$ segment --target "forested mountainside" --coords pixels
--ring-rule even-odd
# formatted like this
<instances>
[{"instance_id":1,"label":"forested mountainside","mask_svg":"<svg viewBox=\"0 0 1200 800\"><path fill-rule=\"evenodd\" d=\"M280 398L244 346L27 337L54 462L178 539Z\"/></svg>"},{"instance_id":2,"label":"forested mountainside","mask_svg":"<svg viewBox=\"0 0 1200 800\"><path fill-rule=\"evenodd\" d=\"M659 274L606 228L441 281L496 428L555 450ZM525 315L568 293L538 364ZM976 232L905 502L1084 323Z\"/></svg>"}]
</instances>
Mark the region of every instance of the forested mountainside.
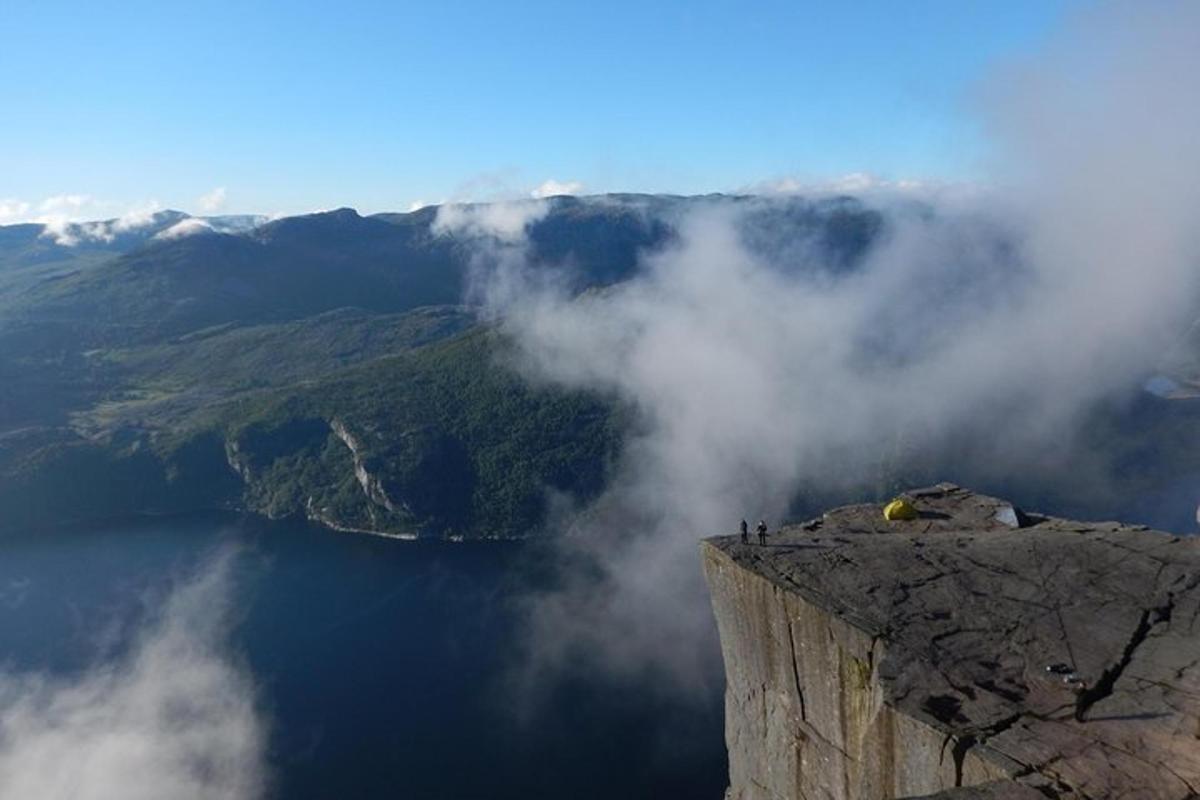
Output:
<instances>
[{"instance_id":1,"label":"forested mountainside","mask_svg":"<svg viewBox=\"0 0 1200 800\"><path fill-rule=\"evenodd\" d=\"M519 536L537 533L555 492L584 500L602 490L607 470L620 451L627 415L609 398L530 384L506 366L504 337L463 305L474 264L470 236L438 228L436 207L365 217L347 209L271 221L250 217L195 219L178 212L161 212L134 223L114 220L65 226L17 225L0 230L0 528L70 522L136 513L239 507L275 516L305 515L333 526L392 533L449 536ZM641 256L671 242L675 222L686 207L741 198L613 197L552 199L528 227L529 261L579 292L632 276ZM828 248L844 264L861 254L880 225L879 213L842 201L821 204L795 202L788 237Z\"/></svg>"},{"instance_id":2,"label":"forested mountainside","mask_svg":"<svg viewBox=\"0 0 1200 800\"><path fill-rule=\"evenodd\" d=\"M365 217L349 209L269 221L258 217L196 218L164 211L134 225L113 221L55 228L31 224L0 229L0 529L76 522L127 515L222 508L307 517L338 528L421 536L512 537L542 534L547 513L560 496L583 502L601 493L637 416L612 397L531 381L514 368L503 326L480 318L470 290L480 264L472 232L440 226L438 207ZM820 264L834 274L851 273L888 229L887 214L851 198L830 199L614 195L589 198L553 197L525 224L523 260L578 294L620 283L637 274L643 259L672 244L683 215L707 206L739 209L746 246L784 264ZM1200 469L1186 443L1196 425L1191 405L1142 395L1097 410L1093 426L1105 443L1100 461L1129 466L1130 486L1162 487L1172 475ZM885 446L877 473L861 483L867 493L940 474L950 463L969 470L969 457L901 461ZM798 507L827 501L801 495Z\"/></svg>"}]
</instances>

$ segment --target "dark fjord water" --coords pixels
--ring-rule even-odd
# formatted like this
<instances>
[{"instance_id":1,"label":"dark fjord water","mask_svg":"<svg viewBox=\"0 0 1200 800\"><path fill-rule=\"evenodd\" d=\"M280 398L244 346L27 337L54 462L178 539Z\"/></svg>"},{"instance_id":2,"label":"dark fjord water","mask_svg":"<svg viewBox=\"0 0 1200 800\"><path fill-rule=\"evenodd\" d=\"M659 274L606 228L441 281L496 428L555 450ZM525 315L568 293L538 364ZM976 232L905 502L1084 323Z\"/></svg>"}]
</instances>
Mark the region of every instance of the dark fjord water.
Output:
<instances>
[{"instance_id":1,"label":"dark fjord water","mask_svg":"<svg viewBox=\"0 0 1200 800\"><path fill-rule=\"evenodd\" d=\"M654 693L579 677L562 685L519 720L504 679L512 662L517 631L511 601L526 575L529 547L507 543L425 544L330 532L310 526L221 517L141 522L84 531L48 533L0 542L0 662L8 672L42 671L67 676L95 660L100 632L129 636L118 622L137 615L147 596L160 593L201 564L221 541L240 543L235 586L239 612L231 644L252 670L270 730L271 796L283 798L677 798L720 798L726 782L720 697L688 710L654 701Z\"/></svg>"}]
</instances>

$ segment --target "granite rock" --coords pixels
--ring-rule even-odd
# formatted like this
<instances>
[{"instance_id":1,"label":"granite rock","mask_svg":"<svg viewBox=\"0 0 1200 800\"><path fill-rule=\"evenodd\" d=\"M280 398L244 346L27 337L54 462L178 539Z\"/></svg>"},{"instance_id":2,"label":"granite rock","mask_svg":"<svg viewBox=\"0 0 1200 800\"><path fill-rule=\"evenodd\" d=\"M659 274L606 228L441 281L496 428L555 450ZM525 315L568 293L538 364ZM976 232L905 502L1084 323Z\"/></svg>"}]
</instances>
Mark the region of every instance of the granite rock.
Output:
<instances>
[{"instance_id":1,"label":"granite rock","mask_svg":"<svg viewBox=\"0 0 1200 800\"><path fill-rule=\"evenodd\" d=\"M1113 522L1086 523L1028 514L999 499L944 484L906 493L921 514L917 520L886 522L878 505L849 506L771 534L767 546L742 545L736 536L708 539L702 553L727 666L726 727L732 800L767 798L1144 798L1148 800L1200 799L1200 541Z\"/></svg>"}]
</instances>

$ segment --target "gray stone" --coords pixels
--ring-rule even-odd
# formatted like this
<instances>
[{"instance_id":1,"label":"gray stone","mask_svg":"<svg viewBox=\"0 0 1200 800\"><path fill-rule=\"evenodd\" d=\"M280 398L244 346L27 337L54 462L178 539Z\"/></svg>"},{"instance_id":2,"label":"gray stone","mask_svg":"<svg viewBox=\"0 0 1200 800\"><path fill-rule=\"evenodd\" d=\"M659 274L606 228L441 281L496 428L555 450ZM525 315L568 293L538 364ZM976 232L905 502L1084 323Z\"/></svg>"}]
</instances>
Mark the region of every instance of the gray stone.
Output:
<instances>
[{"instance_id":1,"label":"gray stone","mask_svg":"<svg viewBox=\"0 0 1200 800\"><path fill-rule=\"evenodd\" d=\"M1012 781L1005 780L969 787L950 789L931 795L926 795L920 798L911 798L907 800L1046 800L1047 795L1032 787Z\"/></svg>"},{"instance_id":2,"label":"gray stone","mask_svg":"<svg viewBox=\"0 0 1200 800\"><path fill-rule=\"evenodd\" d=\"M879 505L848 506L774 535L766 548L726 536L705 541L702 550L727 669L726 726L732 800L766 798L1045 797L1186 800L1200 793L1200 541L1116 523L1086 523L1020 514L1021 528L1006 524L1008 502L945 484L907 493L921 514L917 520L887 522ZM974 794L953 794L957 787L973 787Z\"/></svg>"}]
</instances>

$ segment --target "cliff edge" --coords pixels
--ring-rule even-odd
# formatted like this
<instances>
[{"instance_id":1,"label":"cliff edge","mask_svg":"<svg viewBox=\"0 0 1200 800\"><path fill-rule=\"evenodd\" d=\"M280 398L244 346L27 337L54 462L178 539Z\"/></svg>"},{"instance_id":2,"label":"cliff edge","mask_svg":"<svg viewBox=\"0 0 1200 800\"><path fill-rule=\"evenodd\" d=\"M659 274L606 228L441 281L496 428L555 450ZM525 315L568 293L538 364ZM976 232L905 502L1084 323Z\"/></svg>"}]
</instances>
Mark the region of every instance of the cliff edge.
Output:
<instances>
[{"instance_id":1,"label":"cliff edge","mask_svg":"<svg viewBox=\"0 0 1200 800\"><path fill-rule=\"evenodd\" d=\"M701 546L726 667L726 738L730 756L730 800L793 798L1006 798L1127 798L1177 800L1200 799L1200 541L1117 523L1085 523L1022 513L1004 501L944 484L906 493L921 515L913 520L886 522L879 505L848 506L770 535L768 545L742 544L737 536L710 538Z\"/></svg>"}]
</instances>

